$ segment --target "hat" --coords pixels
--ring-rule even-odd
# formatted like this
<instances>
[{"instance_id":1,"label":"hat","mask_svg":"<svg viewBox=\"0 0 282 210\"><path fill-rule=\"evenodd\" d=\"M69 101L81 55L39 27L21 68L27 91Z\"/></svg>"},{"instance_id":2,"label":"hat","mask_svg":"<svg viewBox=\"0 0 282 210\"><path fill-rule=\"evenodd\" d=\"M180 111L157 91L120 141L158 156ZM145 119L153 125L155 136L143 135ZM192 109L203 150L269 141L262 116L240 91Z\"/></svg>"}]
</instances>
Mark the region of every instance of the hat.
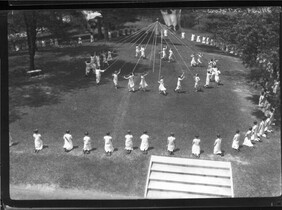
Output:
<instances>
[{"instance_id":1,"label":"hat","mask_svg":"<svg viewBox=\"0 0 282 210\"><path fill-rule=\"evenodd\" d=\"M70 133L70 130L66 130L66 133Z\"/></svg>"},{"instance_id":2,"label":"hat","mask_svg":"<svg viewBox=\"0 0 282 210\"><path fill-rule=\"evenodd\" d=\"M38 133L38 129L36 129L35 128L34 133Z\"/></svg>"},{"instance_id":3,"label":"hat","mask_svg":"<svg viewBox=\"0 0 282 210\"><path fill-rule=\"evenodd\" d=\"M147 134L147 131L146 130L142 133Z\"/></svg>"},{"instance_id":4,"label":"hat","mask_svg":"<svg viewBox=\"0 0 282 210\"><path fill-rule=\"evenodd\" d=\"M126 132L129 134L132 132L129 130Z\"/></svg>"},{"instance_id":5,"label":"hat","mask_svg":"<svg viewBox=\"0 0 282 210\"><path fill-rule=\"evenodd\" d=\"M88 135L88 132L86 130L85 135Z\"/></svg>"},{"instance_id":6,"label":"hat","mask_svg":"<svg viewBox=\"0 0 282 210\"><path fill-rule=\"evenodd\" d=\"M110 132L107 132L106 135L110 135Z\"/></svg>"},{"instance_id":7,"label":"hat","mask_svg":"<svg viewBox=\"0 0 282 210\"><path fill-rule=\"evenodd\" d=\"M174 136L174 133L172 132L169 134L172 136Z\"/></svg>"}]
</instances>

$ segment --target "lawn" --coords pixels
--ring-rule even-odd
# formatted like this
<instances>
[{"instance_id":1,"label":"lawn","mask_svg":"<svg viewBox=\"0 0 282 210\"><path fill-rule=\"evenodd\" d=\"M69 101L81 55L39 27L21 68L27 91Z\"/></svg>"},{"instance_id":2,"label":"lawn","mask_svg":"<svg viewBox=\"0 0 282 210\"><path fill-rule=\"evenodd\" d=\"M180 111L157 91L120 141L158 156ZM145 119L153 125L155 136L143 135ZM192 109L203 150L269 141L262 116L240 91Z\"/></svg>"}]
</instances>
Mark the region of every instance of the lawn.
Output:
<instances>
[{"instance_id":1,"label":"lawn","mask_svg":"<svg viewBox=\"0 0 282 210\"><path fill-rule=\"evenodd\" d=\"M9 57L9 90L10 132L16 145L10 148L10 173L11 197L17 199L27 199L30 191L38 194L30 193L31 198L44 199L52 198L53 191L64 190L69 198L77 198L79 192L87 190L94 193L92 198L117 198L121 197L138 198L143 197L150 155L166 155L166 140L170 132L175 132L177 148L175 157L195 158L191 155L192 140L195 134L199 134L201 139L202 159L228 161L232 163L235 197L277 196L281 194L281 164L280 127L276 126L276 131L261 143L257 143L253 149L244 147L237 153L231 149L232 139L237 128L241 130L241 143L245 133L254 120L260 120L261 112L256 108L258 91L249 86L246 79L248 72L241 63L239 58L228 55L213 47L189 42L191 31L187 31L186 46L175 38L167 39L169 46L172 41L188 65L190 64L190 55L197 50L204 54L204 66L187 69L176 52L177 63L162 62L161 72L158 58L153 69L150 59L143 60L137 65L135 83L139 84L141 72L149 71L146 81L149 85L149 91L129 93L127 89L127 80L120 78L120 87L117 91L113 86L111 73L125 63L121 75L125 75L132 71L136 63L134 42L130 41L121 44L116 40L91 44L86 43L82 46L57 49L48 49L37 52L35 60L37 66L44 71L44 76L29 78L22 76L20 72L28 66L28 54L23 53ZM101 86L95 87L95 76L84 77L85 60L89 60L89 54L105 49L114 49L117 62L102 75ZM218 59L223 86L205 89L201 92L194 92L193 74L199 73L202 86L205 82L207 63L212 58ZM33 153L34 142L31 134L35 128L40 129L46 149L37 154ZM63 152L63 135L67 128L71 130L76 148L67 154ZM129 129L133 132L135 149L129 156L124 153L124 136ZM111 157L105 156L103 137L108 131L112 134L115 151ZM150 150L146 156L138 150L140 143L140 136L145 129L150 137ZM216 157L212 154L214 141L217 133L222 134L224 157ZM83 143L82 139L85 131L89 132L93 142L94 149L88 156L82 153ZM181 70L185 71L186 78L183 82L184 93L178 94L173 91L176 86L177 76L181 74ZM168 91L168 96L159 95L157 81L160 74L164 76L165 84ZM151 45L149 44L145 53L150 54ZM27 192L24 196L21 192ZM160 39L158 45L160 50Z\"/></svg>"}]
</instances>

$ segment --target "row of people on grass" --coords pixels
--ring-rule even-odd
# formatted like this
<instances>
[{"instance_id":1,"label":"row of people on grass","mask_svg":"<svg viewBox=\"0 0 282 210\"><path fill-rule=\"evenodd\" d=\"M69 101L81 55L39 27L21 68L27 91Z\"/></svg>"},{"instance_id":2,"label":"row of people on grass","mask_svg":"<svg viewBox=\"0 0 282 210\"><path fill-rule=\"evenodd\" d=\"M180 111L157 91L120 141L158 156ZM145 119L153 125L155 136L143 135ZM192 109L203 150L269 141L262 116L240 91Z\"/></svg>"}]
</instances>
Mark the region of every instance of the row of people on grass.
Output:
<instances>
[{"instance_id":1,"label":"row of people on grass","mask_svg":"<svg viewBox=\"0 0 282 210\"><path fill-rule=\"evenodd\" d=\"M106 52L104 51L100 53L94 53L94 55L90 55L90 62L85 61L86 66L85 71L85 75L88 76L91 71L95 72L96 69L100 69L102 67L109 66L109 61L111 61L113 60L112 53L111 51Z\"/></svg>"},{"instance_id":2,"label":"row of people on grass","mask_svg":"<svg viewBox=\"0 0 282 210\"><path fill-rule=\"evenodd\" d=\"M268 133L273 131L270 129L272 122L271 117L262 119L259 125L255 121L253 126L249 128L244 137L243 146L254 147L253 142L257 141L261 141L262 137L267 138ZM63 136L64 143L63 148L65 152L70 152L74 148L73 143L73 137L68 129ZM107 155L111 155L114 151L113 140L109 132L108 131L104 137L104 150ZM140 137L141 141L139 148L144 154L147 154L149 147L150 137L147 131L144 131ZM34 152L37 153L43 149L43 142L42 137L37 128L33 134L35 148ZM133 149L133 136L130 130L125 134L125 150L127 154L130 154ZM89 154L92 149L92 142L88 132L85 132L83 139L84 144L83 149L83 154ZM169 155L173 155L175 150L175 145L176 139L174 133L171 133L167 140L167 151ZM199 158L201 152L200 147L200 141L199 135L196 135L192 142L192 154ZM223 155L221 147L222 141L221 135L217 134L217 137L214 143L214 148L213 153L217 155ZM239 152L240 150L240 132L241 131L237 130L233 138L232 143L232 148Z\"/></svg>"}]
</instances>

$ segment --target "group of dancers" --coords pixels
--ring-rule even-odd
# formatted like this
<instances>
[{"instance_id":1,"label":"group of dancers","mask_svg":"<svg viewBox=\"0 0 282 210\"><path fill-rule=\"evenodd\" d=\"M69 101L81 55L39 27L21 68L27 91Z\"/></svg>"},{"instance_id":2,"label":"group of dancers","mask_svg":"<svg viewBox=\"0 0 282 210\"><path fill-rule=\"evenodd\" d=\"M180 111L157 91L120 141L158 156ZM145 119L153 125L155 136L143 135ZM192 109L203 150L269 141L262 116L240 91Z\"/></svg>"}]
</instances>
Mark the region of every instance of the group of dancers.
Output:
<instances>
[{"instance_id":1,"label":"group of dancers","mask_svg":"<svg viewBox=\"0 0 282 210\"><path fill-rule=\"evenodd\" d=\"M244 137L243 146L254 147L254 142L261 142L263 138L267 138L268 133L272 132L271 127L273 124L274 117L274 113L275 109L273 108L269 113L268 117L265 117L258 125L257 121L254 121L253 126L249 128ZM142 153L147 155L150 144L150 137L147 131L144 131L140 138L141 142L139 148ZM104 137L104 148L106 155L110 156L114 152L113 139L108 131ZM65 152L70 152L74 147L73 142L73 138L71 134L70 130L67 130L63 136L64 143L63 148ZM33 152L37 153L42 150L44 146L41 134L39 132L36 128L33 133L34 143L35 148ZM176 147L176 138L173 132L168 137L166 146L168 155L174 155ZM125 148L126 154L130 154L134 150L133 143L133 137L132 133L129 129L125 136ZM195 135L194 139L192 141L192 154L198 158L199 158L201 153L200 144L201 141L199 135ZM83 147L83 153L88 154L92 151L92 141L90 136L88 132L85 132L83 139L84 146ZM217 134L215 139L214 144L213 154L223 156L222 145L222 139L220 134ZM233 138L232 143L232 148L239 152L240 150L240 132L241 131L237 130Z\"/></svg>"}]
</instances>

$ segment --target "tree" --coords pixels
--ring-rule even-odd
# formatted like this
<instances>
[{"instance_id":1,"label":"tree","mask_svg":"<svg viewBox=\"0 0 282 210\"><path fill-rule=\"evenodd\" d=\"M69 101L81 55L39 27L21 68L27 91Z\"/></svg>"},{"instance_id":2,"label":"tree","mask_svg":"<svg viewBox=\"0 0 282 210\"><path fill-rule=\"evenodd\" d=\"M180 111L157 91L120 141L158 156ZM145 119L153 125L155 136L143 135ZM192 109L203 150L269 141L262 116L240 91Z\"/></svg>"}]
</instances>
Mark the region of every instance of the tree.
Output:
<instances>
[{"instance_id":1,"label":"tree","mask_svg":"<svg viewBox=\"0 0 282 210\"><path fill-rule=\"evenodd\" d=\"M34 59L36 47L36 40L37 16L37 12L33 10L34 11L23 11L24 22L25 22L26 27L27 39L29 52L30 62L29 69L31 70L35 69Z\"/></svg>"}]
</instances>

